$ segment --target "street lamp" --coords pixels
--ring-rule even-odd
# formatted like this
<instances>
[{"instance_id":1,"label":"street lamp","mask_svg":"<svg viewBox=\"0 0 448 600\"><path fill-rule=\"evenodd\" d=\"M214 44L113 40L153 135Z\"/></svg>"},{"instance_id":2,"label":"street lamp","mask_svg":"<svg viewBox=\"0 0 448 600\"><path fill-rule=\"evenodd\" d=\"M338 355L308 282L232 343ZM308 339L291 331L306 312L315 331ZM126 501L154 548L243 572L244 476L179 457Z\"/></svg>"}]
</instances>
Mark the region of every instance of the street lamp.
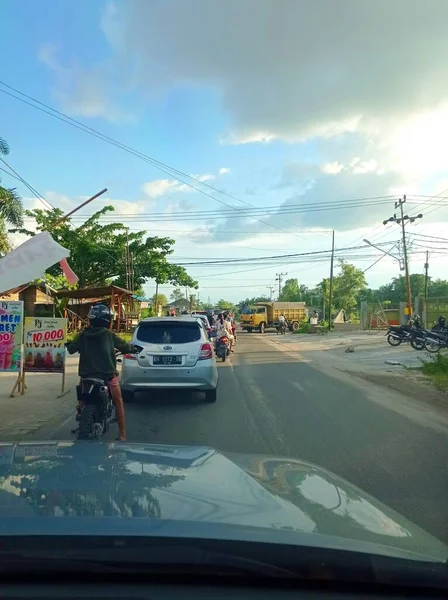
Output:
<instances>
[{"instance_id":1,"label":"street lamp","mask_svg":"<svg viewBox=\"0 0 448 600\"><path fill-rule=\"evenodd\" d=\"M368 240L367 239L363 239L363 241L367 244L383 253L383 254L391 256L394 260L398 261L400 270L403 271L404 269L404 264L402 259L398 258L392 254L375 245Z\"/></svg>"}]
</instances>

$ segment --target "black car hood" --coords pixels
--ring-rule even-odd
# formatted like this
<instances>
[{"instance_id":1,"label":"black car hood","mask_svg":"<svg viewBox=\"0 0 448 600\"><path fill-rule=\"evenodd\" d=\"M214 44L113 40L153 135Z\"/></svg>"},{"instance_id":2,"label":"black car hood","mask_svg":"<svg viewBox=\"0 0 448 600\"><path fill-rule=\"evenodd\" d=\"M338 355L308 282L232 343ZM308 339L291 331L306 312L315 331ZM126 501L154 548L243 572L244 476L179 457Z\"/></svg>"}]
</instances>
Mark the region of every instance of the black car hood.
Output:
<instances>
[{"instance_id":1,"label":"black car hood","mask_svg":"<svg viewBox=\"0 0 448 600\"><path fill-rule=\"evenodd\" d=\"M160 523L170 524L161 531L169 535L185 529L186 524L203 535L220 535L226 531L236 535L256 535L258 540L283 539L289 543L318 545L331 538L349 548L355 543L365 543L427 557L433 560L446 560L448 553L446 546L394 511L343 479L317 466L300 460L253 455L223 454L207 447L168 446L147 444L79 442L38 442L0 444L0 535L24 535L37 532L59 535L79 530L81 523L88 523L87 531L93 532L107 522L107 531L146 534L161 533Z\"/></svg>"}]
</instances>

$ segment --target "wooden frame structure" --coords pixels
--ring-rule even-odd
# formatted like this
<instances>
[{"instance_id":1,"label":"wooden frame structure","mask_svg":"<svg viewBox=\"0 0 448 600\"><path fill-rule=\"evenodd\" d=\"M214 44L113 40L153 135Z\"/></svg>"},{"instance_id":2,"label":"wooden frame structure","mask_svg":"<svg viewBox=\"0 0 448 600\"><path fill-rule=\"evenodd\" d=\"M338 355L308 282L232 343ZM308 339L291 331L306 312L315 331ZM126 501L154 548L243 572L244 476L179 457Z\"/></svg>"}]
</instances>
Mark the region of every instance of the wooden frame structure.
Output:
<instances>
[{"instance_id":1,"label":"wooden frame structure","mask_svg":"<svg viewBox=\"0 0 448 600\"><path fill-rule=\"evenodd\" d=\"M123 307L125 304L132 310L134 303L133 292L129 290L113 285L109 286L96 287L72 290L57 290L53 295L59 299L78 300L78 303L73 303L67 306L65 310L65 317L69 317L68 326L70 332L78 330L86 320L88 310L91 305L103 302L109 306L112 311L116 311L117 317L115 322L113 328L118 334L122 329L127 330L126 319L122 319L124 314Z\"/></svg>"}]
</instances>

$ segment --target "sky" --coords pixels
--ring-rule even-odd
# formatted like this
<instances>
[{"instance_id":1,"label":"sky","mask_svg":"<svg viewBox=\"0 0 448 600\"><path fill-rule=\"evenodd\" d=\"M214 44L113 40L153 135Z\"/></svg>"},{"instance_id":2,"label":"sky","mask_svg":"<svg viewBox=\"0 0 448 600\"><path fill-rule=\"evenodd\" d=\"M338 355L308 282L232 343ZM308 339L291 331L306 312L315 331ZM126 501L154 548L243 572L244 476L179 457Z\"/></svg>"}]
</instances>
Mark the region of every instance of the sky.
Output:
<instances>
[{"instance_id":1,"label":"sky","mask_svg":"<svg viewBox=\"0 0 448 600\"><path fill-rule=\"evenodd\" d=\"M54 206L69 210L104 187L109 190L89 211L113 203L116 221L151 235L169 236L176 240L172 262L191 263L231 258L248 261L226 265L188 265L188 272L198 281L201 300L234 300L270 293L279 272L311 287L330 274L329 258L285 257L268 263L265 257L316 252L331 248L331 230L335 231L336 254L364 270L369 287L378 287L400 273L399 261L370 247L347 251L341 249L380 243L398 259L400 227L384 221L395 213L395 201L406 195L405 213L424 216L407 227L411 272L423 273L426 250L430 251L430 276L445 278L448 181L448 161L445 147L448 131L448 80L446 73L448 3L444 0L404 0L365 2L354 0L77 0L3 0L0 6L0 37L2 48L0 75L0 136L9 141L8 165ZM17 187L29 208L43 207L23 184L0 170L2 185ZM98 138L98 133L117 141L129 151ZM86 126L90 132L66 123L66 116ZM156 285L150 280L144 291L152 295ZM164 285L160 291L169 296L173 287Z\"/></svg>"}]
</instances>

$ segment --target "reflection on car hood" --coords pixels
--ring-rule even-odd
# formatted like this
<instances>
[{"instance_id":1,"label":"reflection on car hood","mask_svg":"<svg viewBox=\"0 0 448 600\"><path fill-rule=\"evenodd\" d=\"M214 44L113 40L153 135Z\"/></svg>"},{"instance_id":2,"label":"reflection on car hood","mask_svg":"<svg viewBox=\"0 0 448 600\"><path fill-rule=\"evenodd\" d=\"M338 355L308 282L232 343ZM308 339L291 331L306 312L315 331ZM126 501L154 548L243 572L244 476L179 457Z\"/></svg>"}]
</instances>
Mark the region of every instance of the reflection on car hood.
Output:
<instances>
[{"instance_id":1,"label":"reflection on car hood","mask_svg":"<svg viewBox=\"0 0 448 600\"><path fill-rule=\"evenodd\" d=\"M227 527L242 526L240 531L256 531L259 539L269 541L269 532L288 533L288 543L306 544L306 540L320 540L329 535L341 540L373 543L438 559L448 557L447 547L397 513L341 478L317 466L300 460L253 455L223 454L207 447L168 446L147 444L79 442L38 442L28 443L0 444L0 534L15 533L14 523L20 523L20 533L27 533L24 523L37 522L44 527L57 520L59 535L69 521L88 518L92 524L107 520L110 524L126 521L130 525L138 520L139 525L170 522L175 524L192 523L204 532L204 525Z\"/></svg>"}]
</instances>

